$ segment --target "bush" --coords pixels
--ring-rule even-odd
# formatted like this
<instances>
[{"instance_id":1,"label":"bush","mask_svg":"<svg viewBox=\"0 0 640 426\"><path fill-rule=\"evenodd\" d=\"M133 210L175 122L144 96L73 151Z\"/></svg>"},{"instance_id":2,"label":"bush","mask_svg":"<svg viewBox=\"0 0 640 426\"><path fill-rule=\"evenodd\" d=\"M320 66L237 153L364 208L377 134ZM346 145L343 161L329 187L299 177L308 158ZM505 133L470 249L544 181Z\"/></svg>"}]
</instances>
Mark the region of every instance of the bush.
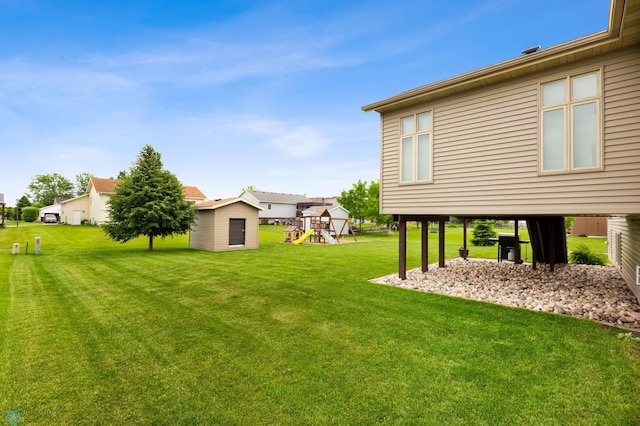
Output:
<instances>
[{"instance_id":1,"label":"bush","mask_svg":"<svg viewBox=\"0 0 640 426\"><path fill-rule=\"evenodd\" d=\"M586 245L580 245L569 254L569 263L592 265L606 265L607 262L605 257L597 253L592 252Z\"/></svg>"},{"instance_id":2,"label":"bush","mask_svg":"<svg viewBox=\"0 0 640 426\"><path fill-rule=\"evenodd\" d=\"M33 222L38 218L39 214L39 209L35 207L25 207L22 209L22 213L21 217L23 221L28 222Z\"/></svg>"},{"instance_id":3,"label":"bush","mask_svg":"<svg viewBox=\"0 0 640 426\"><path fill-rule=\"evenodd\" d=\"M478 246L491 246L495 245L495 242L489 241L489 238L496 238L497 235L493 228L495 222L491 220L476 220L474 223L473 233L473 237L471 241L472 244Z\"/></svg>"}]
</instances>

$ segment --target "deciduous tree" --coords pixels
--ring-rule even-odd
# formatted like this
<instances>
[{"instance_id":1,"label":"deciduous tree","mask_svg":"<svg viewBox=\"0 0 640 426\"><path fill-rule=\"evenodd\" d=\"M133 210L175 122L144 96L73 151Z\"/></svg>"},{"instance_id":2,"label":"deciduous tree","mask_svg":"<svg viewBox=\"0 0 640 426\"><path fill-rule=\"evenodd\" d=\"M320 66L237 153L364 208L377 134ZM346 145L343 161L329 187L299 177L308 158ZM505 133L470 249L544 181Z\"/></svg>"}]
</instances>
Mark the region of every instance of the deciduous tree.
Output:
<instances>
[{"instance_id":1,"label":"deciduous tree","mask_svg":"<svg viewBox=\"0 0 640 426\"><path fill-rule=\"evenodd\" d=\"M379 199L380 189L379 181L371 181L369 185L366 181L357 180L359 181L352 185L351 189L342 191L338 201L345 209L349 210L351 217L357 220L361 225L365 218L373 221L378 224L384 224L389 225L392 220L392 215L380 215Z\"/></svg>"},{"instance_id":2,"label":"deciduous tree","mask_svg":"<svg viewBox=\"0 0 640 426\"><path fill-rule=\"evenodd\" d=\"M88 172L82 172L80 173L75 175L76 183L76 194L77 196L82 195L86 192L90 179L94 176Z\"/></svg>"},{"instance_id":3,"label":"deciduous tree","mask_svg":"<svg viewBox=\"0 0 640 426\"><path fill-rule=\"evenodd\" d=\"M342 191L338 201L342 207L349 211L352 218L357 220L361 227L367 213L367 199L368 195L367 188L367 181L358 180L358 183L353 184L351 189Z\"/></svg>"},{"instance_id":4,"label":"deciduous tree","mask_svg":"<svg viewBox=\"0 0 640 426\"><path fill-rule=\"evenodd\" d=\"M139 236L147 236L149 240L148 249L153 250L153 238L184 234L189 231L194 222L195 211L184 197L181 184L175 175L164 169L161 160L161 154L150 145L146 145L142 149L130 171L116 188L108 203L110 210L110 218L103 228L106 234L112 239L123 243Z\"/></svg>"},{"instance_id":5,"label":"deciduous tree","mask_svg":"<svg viewBox=\"0 0 640 426\"><path fill-rule=\"evenodd\" d=\"M43 206L50 205L54 203L55 198L61 197L64 198L70 198L74 196L74 186L72 182L56 172L51 174L36 175L28 186L34 204L39 204Z\"/></svg>"}]
</instances>

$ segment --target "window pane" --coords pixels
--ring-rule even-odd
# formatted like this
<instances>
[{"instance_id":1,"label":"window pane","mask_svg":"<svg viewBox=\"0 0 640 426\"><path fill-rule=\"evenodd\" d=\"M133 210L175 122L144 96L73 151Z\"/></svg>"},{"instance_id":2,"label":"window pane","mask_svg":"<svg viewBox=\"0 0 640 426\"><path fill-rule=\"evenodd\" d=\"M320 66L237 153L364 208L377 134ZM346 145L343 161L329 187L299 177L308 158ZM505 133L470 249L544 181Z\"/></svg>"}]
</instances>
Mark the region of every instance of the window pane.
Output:
<instances>
[{"instance_id":1,"label":"window pane","mask_svg":"<svg viewBox=\"0 0 640 426\"><path fill-rule=\"evenodd\" d=\"M557 82L551 83L543 85L542 92L543 90L543 106L547 106L565 102L565 81L559 81Z\"/></svg>"},{"instance_id":2,"label":"window pane","mask_svg":"<svg viewBox=\"0 0 640 426\"><path fill-rule=\"evenodd\" d=\"M564 111L562 108L543 112L543 171L561 170L565 168L564 147Z\"/></svg>"},{"instance_id":3,"label":"window pane","mask_svg":"<svg viewBox=\"0 0 640 426\"><path fill-rule=\"evenodd\" d=\"M426 131L431 130L432 124L432 117L431 112L426 112L428 113L423 113L418 115L418 131Z\"/></svg>"},{"instance_id":4,"label":"window pane","mask_svg":"<svg viewBox=\"0 0 640 426\"><path fill-rule=\"evenodd\" d=\"M430 153L431 149L430 134L426 134L418 136L418 180L430 180L431 176L430 175L431 166L430 161L431 156Z\"/></svg>"},{"instance_id":5,"label":"window pane","mask_svg":"<svg viewBox=\"0 0 640 426\"><path fill-rule=\"evenodd\" d=\"M573 167L596 167L596 149L597 137L596 114L596 104L594 102L575 106L573 107Z\"/></svg>"},{"instance_id":6,"label":"window pane","mask_svg":"<svg viewBox=\"0 0 640 426\"><path fill-rule=\"evenodd\" d=\"M401 157L401 182L413 181L413 137L402 138Z\"/></svg>"},{"instance_id":7,"label":"window pane","mask_svg":"<svg viewBox=\"0 0 640 426\"><path fill-rule=\"evenodd\" d=\"M413 133L415 130L414 116L408 116L410 117L406 117L402 118L401 122L402 130L402 134L406 134Z\"/></svg>"},{"instance_id":8,"label":"window pane","mask_svg":"<svg viewBox=\"0 0 640 426\"><path fill-rule=\"evenodd\" d=\"M590 97L596 96L598 91L597 88L597 75L598 74L594 73L572 78L572 100L577 100L585 98Z\"/></svg>"}]
</instances>

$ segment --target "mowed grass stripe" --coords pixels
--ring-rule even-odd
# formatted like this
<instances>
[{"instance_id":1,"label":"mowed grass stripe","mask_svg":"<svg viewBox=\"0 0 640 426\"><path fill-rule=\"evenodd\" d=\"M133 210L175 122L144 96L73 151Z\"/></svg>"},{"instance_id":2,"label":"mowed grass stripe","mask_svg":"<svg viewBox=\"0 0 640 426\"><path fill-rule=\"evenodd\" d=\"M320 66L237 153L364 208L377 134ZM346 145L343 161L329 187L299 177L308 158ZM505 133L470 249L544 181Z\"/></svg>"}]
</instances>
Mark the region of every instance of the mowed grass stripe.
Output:
<instances>
[{"instance_id":1,"label":"mowed grass stripe","mask_svg":"<svg viewBox=\"0 0 640 426\"><path fill-rule=\"evenodd\" d=\"M397 240L372 236L371 242L333 247L296 247L280 243L273 226L261 231L267 235L260 250L229 253L207 253L185 249L186 238L160 242L153 253L146 252L144 240L121 246L103 240L94 227L59 227L60 239L74 241L74 229L84 229L80 238L93 238L95 249L50 248L40 256L22 256L0 261L11 266L10 286L16 293L6 314L12 338L28 340L31 347L3 345L3 377L9 377L0 392L3 407L35 412L25 420L47 422L47 413L58 423L144 423L301 424L307 423L556 424L632 424L640 418L633 402L639 376L636 347L615 337L615 332L590 322L370 284L366 280L395 269ZM47 357L49 372L20 366L31 363L40 355ZM20 310L29 307L38 315L20 318ZM32 283L19 289L16 280Z\"/></svg>"}]
</instances>

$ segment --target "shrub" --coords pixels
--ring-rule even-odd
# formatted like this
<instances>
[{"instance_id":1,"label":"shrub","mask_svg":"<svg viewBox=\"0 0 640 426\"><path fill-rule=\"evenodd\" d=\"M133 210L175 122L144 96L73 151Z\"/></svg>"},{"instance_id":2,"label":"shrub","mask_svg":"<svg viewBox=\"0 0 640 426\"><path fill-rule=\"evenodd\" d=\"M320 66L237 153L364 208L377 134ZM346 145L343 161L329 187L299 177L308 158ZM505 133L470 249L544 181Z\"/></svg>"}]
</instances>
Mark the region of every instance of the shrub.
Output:
<instances>
[{"instance_id":1,"label":"shrub","mask_svg":"<svg viewBox=\"0 0 640 426\"><path fill-rule=\"evenodd\" d=\"M597 253L592 252L586 245L580 245L569 254L569 262L577 264L596 265L606 265L606 259L601 255Z\"/></svg>"},{"instance_id":2,"label":"shrub","mask_svg":"<svg viewBox=\"0 0 640 426\"><path fill-rule=\"evenodd\" d=\"M35 207L25 207L22 209L22 213L21 218L26 222L34 222L38 217L39 213L39 209Z\"/></svg>"},{"instance_id":3,"label":"shrub","mask_svg":"<svg viewBox=\"0 0 640 426\"><path fill-rule=\"evenodd\" d=\"M491 220L476 220L474 223L473 233L473 237L471 241L472 244L478 246L492 246L496 243L488 240L490 238L496 238L497 235L493 228L495 222Z\"/></svg>"}]
</instances>

